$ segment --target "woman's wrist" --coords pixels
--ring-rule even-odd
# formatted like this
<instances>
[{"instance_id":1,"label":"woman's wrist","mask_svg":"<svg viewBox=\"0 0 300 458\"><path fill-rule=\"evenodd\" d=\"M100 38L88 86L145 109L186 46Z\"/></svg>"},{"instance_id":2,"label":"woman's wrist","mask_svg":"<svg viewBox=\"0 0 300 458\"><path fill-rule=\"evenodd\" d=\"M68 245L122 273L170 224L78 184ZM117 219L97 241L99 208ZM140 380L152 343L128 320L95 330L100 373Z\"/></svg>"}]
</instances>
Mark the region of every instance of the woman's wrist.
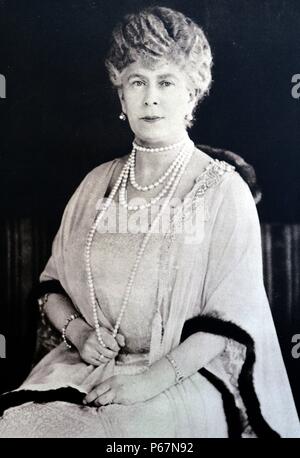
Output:
<instances>
[{"instance_id":1,"label":"woman's wrist","mask_svg":"<svg viewBox=\"0 0 300 458\"><path fill-rule=\"evenodd\" d=\"M79 350L81 343L85 341L87 337L87 335L92 331L92 327L82 318L80 317L70 322L66 330L66 336L69 341Z\"/></svg>"},{"instance_id":2,"label":"woman's wrist","mask_svg":"<svg viewBox=\"0 0 300 458\"><path fill-rule=\"evenodd\" d=\"M178 364L174 358L172 354L168 353L170 354L165 355L165 357L171 365L175 373L176 383L177 384L182 382L185 378L185 377L181 369Z\"/></svg>"},{"instance_id":3,"label":"woman's wrist","mask_svg":"<svg viewBox=\"0 0 300 458\"><path fill-rule=\"evenodd\" d=\"M159 360L153 363L149 368L149 370L141 374L142 377L145 377L146 382L151 383L151 391L155 391L157 395L158 394L165 391L176 383L176 376L173 368L165 356Z\"/></svg>"}]
</instances>

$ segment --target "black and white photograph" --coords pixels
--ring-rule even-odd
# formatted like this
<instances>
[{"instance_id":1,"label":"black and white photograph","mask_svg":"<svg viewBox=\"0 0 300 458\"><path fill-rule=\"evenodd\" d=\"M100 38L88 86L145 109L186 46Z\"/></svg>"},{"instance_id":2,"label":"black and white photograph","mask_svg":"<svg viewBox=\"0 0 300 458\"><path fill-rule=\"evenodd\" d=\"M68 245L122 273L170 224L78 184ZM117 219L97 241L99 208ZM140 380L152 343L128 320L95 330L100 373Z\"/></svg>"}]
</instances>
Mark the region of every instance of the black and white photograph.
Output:
<instances>
[{"instance_id":1,"label":"black and white photograph","mask_svg":"<svg viewBox=\"0 0 300 458\"><path fill-rule=\"evenodd\" d=\"M187 440L230 438L300 438L300 39L300 3L295 0L158 0L43 0L0 0L0 344L0 438L99 438L120 440L109 444L106 452L134 452L122 448L122 439L152 439L151 447L160 442L158 453L168 452L163 444L176 447L168 451L187 452Z\"/></svg>"}]
</instances>

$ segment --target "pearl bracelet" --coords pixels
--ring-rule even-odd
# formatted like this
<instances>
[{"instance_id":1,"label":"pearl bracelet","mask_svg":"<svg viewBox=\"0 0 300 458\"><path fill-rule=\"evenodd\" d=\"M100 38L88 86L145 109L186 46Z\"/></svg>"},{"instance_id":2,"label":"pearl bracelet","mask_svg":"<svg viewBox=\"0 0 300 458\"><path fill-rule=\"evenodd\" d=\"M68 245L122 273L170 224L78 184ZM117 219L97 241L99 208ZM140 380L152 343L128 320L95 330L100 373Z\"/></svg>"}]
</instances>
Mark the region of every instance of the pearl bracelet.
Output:
<instances>
[{"instance_id":1,"label":"pearl bracelet","mask_svg":"<svg viewBox=\"0 0 300 458\"><path fill-rule=\"evenodd\" d=\"M72 347L73 346L69 344L66 337L66 330L71 321L72 321L80 317L81 316L77 313L73 313L75 314L71 314L69 318L66 321L62 329L62 338L64 342L68 349L71 349Z\"/></svg>"},{"instance_id":2,"label":"pearl bracelet","mask_svg":"<svg viewBox=\"0 0 300 458\"><path fill-rule=\"evenodd\" d=\"M184 376L181 371L177 365L177 364L173 357L169 354L165 355L165 356L167 359L171 364L175 372L176 380L176 384L180 383L184 380Z\"/></svg>"}]
</instances>

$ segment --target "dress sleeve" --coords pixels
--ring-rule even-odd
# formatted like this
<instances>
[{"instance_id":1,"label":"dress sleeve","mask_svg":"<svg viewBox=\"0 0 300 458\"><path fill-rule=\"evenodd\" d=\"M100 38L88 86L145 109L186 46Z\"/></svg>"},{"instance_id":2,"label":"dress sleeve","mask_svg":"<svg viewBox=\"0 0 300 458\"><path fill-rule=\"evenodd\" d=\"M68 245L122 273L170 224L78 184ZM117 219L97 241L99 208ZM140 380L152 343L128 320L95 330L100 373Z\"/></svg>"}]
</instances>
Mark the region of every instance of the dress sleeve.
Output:
<instances>
[{"instance_id":1,"label":"dress sleeve","mask_svg":"<svg viewBox=\"0 0 300 458\"><path fill-rule=\"evenodd\" d=\"M228 319L234 319L239 324L244 325L252 320L257 321L256 311L260 310L262 298L264 305L266 300L263 278L262 251L260 225L255 203L248 186L235 171L223 183L221 196L218 204L218 208L212 216L214 218L210 240L206 279L204 287L204 308L203 313L218 313Z\"/></svg>"},{"instance_id":2,"label":"dress sleeve","mask_svg":"<svg viewBox=\"0 0 300 458\"><path fill-rule=\"evenodd\" d=\"M238 405L241 405L256 435L261 436L272 436L276 431L286 437L295 432L299 433L299 424L292 395L264 285L263 276L262 250L260 225L255 203L248 186L240 176L235 172L221 183L222 192L215 211L212 214L212 225L206 275L204 287L204 302L202 314L207 331L224 336L227 340L225 351L208 364L207 369L228 383L231 390L234 394ZM290 431L287 427L289 417Z\"/></svg>"},{"instance_id":3,"label":"dress sleeve","mask_svg":"<svg viewBox=\"0 0 300 458\"><path fill-rule=\"evenodd\" d=\"M52 250L51 255L46 265L39 278L39 283L34 289L32 293L32 299L34 306L39 303L39 312L37 330L37 341L35 359L36 363L47 353L61 343L61 334L51 323L44 311L47 300L47 294L52 293L60 294L70 300L71 299L64 288L62 275L60 267L65 245L69 236L73 213L78 199L85 185L87 177L86 177L72 195L65 208L60 225L52 244Z\"/></svg>"},{"instance_id":4,"label":"dress sleeve","mask_svg":"<svg viewBox=\"0 0 300 458\"><path fill-rule=\"evenodd\" d=\"M77 188L69 200L64 210L59 229L54 238L52 245L51 255L44 269L40 275L39 279L42 284L47 282L49 286L51 281L54 286L55 292L60 292L63 293L63 289L59 291L59 287L57 282L61 282L59 264L62 259L65 247L72 227L74 216L74 211L78 203L78 201L89 180L90 173L83 180ZM47 288L46 284L44 288Z\"/></svg>"},{"instance_id":5,"label":"dress sleeve","mask_svg":"<svg viewBox=\"0 0 300 458\"><path fill-rule=\"evenodd\" d=\"M60 226L52 244L52 249L51 256L40 276L40 282L55 281L64 282L63 273L65 262L67 255L67 244L71 235L75 230L79 237L86 237L82 232L82 221L91 220L95 215L95 208L97 208L98 202L104 195L115 167L118 163L123 164L118 158L102 164L90 171L85 177L75 191L68 202L64 210Z\"/></svg>"}]
</instances>

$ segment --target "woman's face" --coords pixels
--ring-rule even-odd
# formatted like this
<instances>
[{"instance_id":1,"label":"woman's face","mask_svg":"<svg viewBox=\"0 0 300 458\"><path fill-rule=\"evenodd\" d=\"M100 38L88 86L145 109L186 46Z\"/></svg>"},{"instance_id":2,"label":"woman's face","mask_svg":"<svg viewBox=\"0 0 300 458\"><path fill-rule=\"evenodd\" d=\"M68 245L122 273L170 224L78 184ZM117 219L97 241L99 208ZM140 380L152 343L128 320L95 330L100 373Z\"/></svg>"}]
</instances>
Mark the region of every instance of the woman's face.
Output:
<instances>
[{"instance_id":1,"label":"woman's face","mask_svg":"<svg viewBox=\"0 0 300 458\"><path fill-rule=\"evenodd\" d=\"M185 116L191 113L194 106L194 99L187 86L187 80L183 71L175 64L164 61L152 67L146 66L138 62L130 64L122 73L122 87L118 90L123 112L127 115L130 126L136 137L142 144L149 145L162 146L174 143L181 140L186 134L186 123Z\"/></svg>"}]
</instances>

